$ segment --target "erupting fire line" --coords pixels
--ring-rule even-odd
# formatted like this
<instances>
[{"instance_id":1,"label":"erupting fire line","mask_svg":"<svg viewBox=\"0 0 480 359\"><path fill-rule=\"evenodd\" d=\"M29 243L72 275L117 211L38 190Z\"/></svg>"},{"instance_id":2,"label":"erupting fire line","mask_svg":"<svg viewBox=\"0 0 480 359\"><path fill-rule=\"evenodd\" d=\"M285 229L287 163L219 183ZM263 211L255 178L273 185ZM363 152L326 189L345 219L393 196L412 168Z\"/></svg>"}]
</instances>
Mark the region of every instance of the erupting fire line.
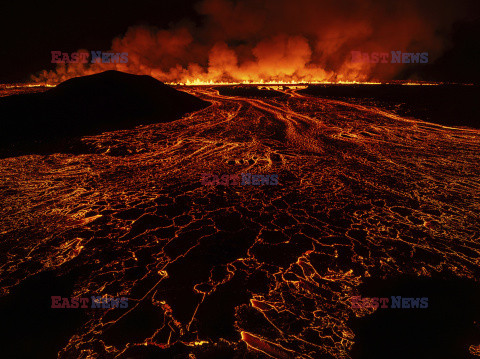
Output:
<instances>
[{"instance_id":1,"label":"erupting fire line","mask_svg":"<svg viewBox=\"0 0 480 359\"><path fill-rule=\"evenodd\" d=\"M305 81L301 82L295 81L265 81L255 82L251 81L235 82L225 82L203 81L198 79L192 80L194 81L187 80L187 82L165 82L166 85L175 86L223 86L246 85L256 85L260 86L265 85L297 85L301 86L312 85L391 85L395 84L399 85L418 86L433 86L446 84L442 82L435 83L429 82L397 82L393 81L379 82L346 81L339 81L335 82L331 81ZM0 84L0 88L4 86L4 89L20 88L31 87L29 88L38 87L54 87L58 85L58 83L45 83L41 84L35 83L27 83L25 84ZM468 86L474 85L469 83L467 84L461 84Z\"/></svg>"}]
</instances>

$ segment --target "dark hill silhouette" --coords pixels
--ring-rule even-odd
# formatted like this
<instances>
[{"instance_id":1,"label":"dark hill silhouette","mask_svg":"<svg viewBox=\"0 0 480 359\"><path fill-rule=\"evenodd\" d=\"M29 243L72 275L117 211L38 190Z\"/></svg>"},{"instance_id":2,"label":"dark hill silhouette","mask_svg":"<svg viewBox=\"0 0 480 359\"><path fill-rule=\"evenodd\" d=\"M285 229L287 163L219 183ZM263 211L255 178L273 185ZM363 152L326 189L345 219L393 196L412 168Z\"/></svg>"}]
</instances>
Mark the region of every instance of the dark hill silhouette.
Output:
<instances>
[{"instance_id":1,"label":"dark hill silhouette","mask_svg":"<svg viewBox=\"0 0 480 359\"><path fill-rule=\"evenodd\" d=\"M142 124L172 121L188 113L207 107L209 103L189 94L176 90L149 76L142 76L113 71L108 71L98 74L70 79L43 93L16 95L0 98L0 139L2 147L21 148L23 153L55 140L78 136L97 134L101 132L127 128Z\"/></svg>"}]
</instances>

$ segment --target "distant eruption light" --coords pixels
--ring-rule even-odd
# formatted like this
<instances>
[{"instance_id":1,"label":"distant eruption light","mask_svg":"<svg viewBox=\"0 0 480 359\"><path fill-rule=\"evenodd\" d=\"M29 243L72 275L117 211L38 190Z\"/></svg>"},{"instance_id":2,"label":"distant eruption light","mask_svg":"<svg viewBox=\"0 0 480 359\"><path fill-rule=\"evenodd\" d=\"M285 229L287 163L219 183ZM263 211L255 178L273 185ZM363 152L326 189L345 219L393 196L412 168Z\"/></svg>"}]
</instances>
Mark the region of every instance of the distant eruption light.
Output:
<instances>
[{"instance_id":1,"label":"distant eruption light","mask_svg":"<svg viewBox=\"0 0 480 359\"><path fill-rule=\"evenodd\" d=\"M189 85L274 84L313 84L334 83L347 84L383 82L398 78L406 66L412 66L411 79L422 78L414 66L420 63L433 63L445 50L445 32L437 29L448 29L466 13L456 4L442 7L435 16L417 0L389 1L352 1L348 7L341 1L297 0L293 2L286 0L267 1L263 0L199 0L194 8L203 19L202 24L197 26L187 19L171 24L168 29L160 29L153 26L130 26L124 35L114 38L110 49L102 54L101 61L94 63L72 62L72 57L57 51L54 55L55 61L61 59L54 70L45 70L33 76L32 80L37 83L57 84L74 77L89 75L109 70L115 70L138 75L149 75L165 83ZM369 61L352 61L352 51L368 56ZM376 56L390 50L392 61L388 64ZM120 60L122 54L128 54L128 62ZM77 56L87 50L77 49ZM461 3L467 0L458 0L454 3ZM371 2L370 7L363 4Z\"/></svg>"}]
</instances>

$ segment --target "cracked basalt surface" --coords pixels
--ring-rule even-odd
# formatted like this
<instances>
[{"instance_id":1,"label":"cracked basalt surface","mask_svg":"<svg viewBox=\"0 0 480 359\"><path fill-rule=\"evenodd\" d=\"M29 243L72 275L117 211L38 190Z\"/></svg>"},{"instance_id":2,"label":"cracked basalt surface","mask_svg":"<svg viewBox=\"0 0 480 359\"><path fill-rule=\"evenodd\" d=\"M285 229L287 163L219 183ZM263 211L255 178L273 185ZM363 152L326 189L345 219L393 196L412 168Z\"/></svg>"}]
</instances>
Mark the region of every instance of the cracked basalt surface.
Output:
<instances>
[{"instance_id":1,"label":"cracked basalt surface","mask_svg":"<svg viewBox=\"0 0 480 359\"><path fill-rule=\"evenodd\" d=\"M22 335L4 335L6 352L30 354L22 340L28 336L38 358L49 356L40 349L50 343L62 358L349 358L355 338L349 319L373 314L350 307L350 296L359 295L359 286L368 278L390 278L403 275L478 278L480 274L479 130L447 127L401 117L378 108L302 95L287 89L282 97L267 99L222 96L212 87L182 89L211 102L212 106L173 122L154 124L82 138L82 154L55 154L47 156L25 156L0 160L0 290L0 311L11 318L11 331L21 330ZM52 295L71 297L102 295L129 297L129 309L50 309ZM246 173L279 174L278 186L201 186L201 173ZM31 311L22 313L28 295ZM471 342L473 354L480 342ZM32 321L45 323L34 327Z\"/></svg>"}]
</instances>

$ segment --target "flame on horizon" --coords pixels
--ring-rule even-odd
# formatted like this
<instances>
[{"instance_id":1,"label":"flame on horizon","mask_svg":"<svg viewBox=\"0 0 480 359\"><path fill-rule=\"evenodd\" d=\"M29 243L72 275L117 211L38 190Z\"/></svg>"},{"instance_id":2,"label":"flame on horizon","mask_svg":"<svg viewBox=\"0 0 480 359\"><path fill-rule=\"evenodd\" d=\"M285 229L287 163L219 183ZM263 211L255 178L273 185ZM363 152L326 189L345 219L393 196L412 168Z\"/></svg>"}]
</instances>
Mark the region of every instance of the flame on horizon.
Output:
<instances>
[{"instance_id":1,"label":"flame on horizon","mask_svg":"<svg viewBox=\"0 0 480 359\"><path fill-rule=\"evenodd\" d=\"M448 31L453 23L467 12L462 0L439 9L432 0L423 1L421 5L414 0L397 1L389 0L379 3L373 0L330 1L300 0L293 2L286 0L203 0L195 6L203 21L200 27L186 20L176 24L167 29L145 26L129 27L124 36L115 38L109 52L128 52L128 63L108 64L58 64L56 69L51 71L44 70L31 78L36 83L57 84L70 78L94 74L108 70L116 70L134 74L147 74L165 83L195 85L245 83L266 84L327 83L351 83L380 82L392 80L408 66L419 66L414 64L385 64L357 63L351 62L351 51L376 52L429 52L429 63L442 54L448 46ZM415 82L421 80L414 75L411 80ZM83 48L77 52L89 52ZM432 15L433 6L436 13Z\"/></svg>"}]
</instances>

